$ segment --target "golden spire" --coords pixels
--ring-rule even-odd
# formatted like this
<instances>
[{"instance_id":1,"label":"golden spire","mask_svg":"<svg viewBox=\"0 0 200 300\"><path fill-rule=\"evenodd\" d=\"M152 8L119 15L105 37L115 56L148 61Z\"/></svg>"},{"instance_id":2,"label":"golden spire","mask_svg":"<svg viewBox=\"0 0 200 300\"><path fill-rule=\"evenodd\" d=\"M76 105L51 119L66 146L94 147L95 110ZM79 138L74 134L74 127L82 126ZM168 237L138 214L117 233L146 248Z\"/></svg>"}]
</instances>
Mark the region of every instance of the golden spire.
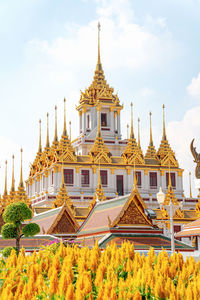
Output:
<instances>
[{"instance_id":1,"label":"golden spire","mask_svg":"<svg viewBox=\"0 0 200 300\"><path fill-rule=\"evenodd\" d=\"M163 103L163 135L162 139L165 140L167 139L166 136L165 122L165 106Z\"/></svg>"},{"instance_id":2,"label":"golden spire","mask_svg":"<svg viewBox=\"0 0 200 300\"><path fill-rule=\"evenodd\" d=\"M38 152L41 153L42 151L41 138L41 118L39 121L39 145Z\"/></svg>"},{"instance_id":3,"label":"golden spire","mask_svg":"<svg viewBox=\"0 0 200 300\"><path fill-rule=\"evenodd\" d=\"M55 104L55 131L54 142L57 142L58 141L57 130L57 107Z\"/></svg>"},{"instance_id":4,"label":"golden spire","mask_svg":"<svg viewBox=\"0 0 200 300\"><path fill-rule=\"evenodd\" d=\"M49 148L50 147L49 138L49 113L47 113L47 133L46 144L46 148Z\"/></svg>"},{"instance_id":5,"label":"golden spire","mask_svg":"<svg viewBox=\"0 0 200 300\"><path fill-rule=\"evenodd\" d=\"M69 128L70 140L71 142L71 121L69 121Z\"/></svg>"},{"instance_id":6,"label":"golden spire","mask_svg":"<svg viewBox=\"0 0 200 300\"><path fill-rule=\"evenodd\" d=\"M151 118L152 114L150 111L149 115L150 117L150 144L152 147L153 144L152 133L152 129Z\"/></svg>"},{"instance_id":7,"label":"golden spire","mask_svg":"<svg viewBox=\"0 0 200 300\"><path fill-rule=\"evenodd\" d=\"M20 182L19 186L22 187L23 187L23 174L22 161L22 157L23 149L21 148L20 152L21 150L21 165L20 178Z\"/></svg>"},{"instance_id":8,"label":"golden spire","mask_svg":"<svg viewBox=\"0 0 200 300\"><path fill-rule=\"evenodd\" d=\"M101 61L100 56L100 34L101 26L99 21L98 24L98 57L97 62L96 71L101 71L102 69Z\"/></svg>"},{"instance_id":9,"label":"golden spire","mask_svg":"<svg viewBox=\"0 0 200 300\"><path fill-rule=\"evenodd\" d=\"M5 162L5 183L4 192L4 196L7 196L8 192L7 194L7 159Z\"/></svg>"},{"instance_id":10,"label":"golden spire","mask_svg":"<svg viewBox=\"0 0 200 300\"><path fill-rule=\"evenodd\" d=\"M64 97L64 125L63 132L63 136L67 136L66 122L66 100Z\"/></svg>"},{"instance_id":11,"label":"golden spire","mask_svg":"<svg viewBox=\"0 0 200 300\"><path fill-rule=\"evenodd\" d=\"M177 205L178 205L178 202L175 196L171 182L170 164L170 161L169 163L169 173L168 188L165 199L163 204L165 205L169 205L170 203L171 200L172 202L172 204Z\"/></svg>"},{"instance_id":12,"label":"golden spire","mask_svg":"<svg viewBox=\"0 0 200 300\"><path fill-rule=\"evenodd\" d=\"M131 101L131 129L130 138L134 138L133 124L133 104Z\"/></svg>"},{"instance_id":13,"label":"golden spire","mask_svg":"<svg viewBox=\"0 0 200 300\"><path fill-rule=\"evenodd\" d=\"M14 192L15 190L15 186L14 171L14 155L12 155L12 180L11 191Z\"/></svg>"},{"instance_id":14,"label":"golden spire","mask_svg":"<svg viewBox=\"0 0 200 300\"><path fill-rule=\"evenodd\" d=\"M189 172L189 180L190 194L190 198L192 198L192 194L191 181L191 172Z\"/></svg>"},{"instance_id":15,"label":"golden spire","mask_svg":"<svg viewBox=\"0 0 200 300\"><path fill-rule=\"evenodd\" d=\"M129 138L129 124L127 124L127 141Z\"/></svg>"},{"instance_id":16,"label":"golden spire","mask_svg":"<svg viewBox=\"0 0 200 300\"><path fill-rule=\"evenodd\" d=\"M138 118L138 147L140 148L141 147L140 142L140 118Z\"/></svg>"},{"instance_id":17,"label":"golden spire","mask_svg":"<svg viewBox=\"0 0 200 300\"><path fill-rule=\"evenodd\" d=\"M156 160L157 160L157 157L156 150L153 143L152 133L152 129L151 118L152 114L151 112L149 113L150 119L150 140L149 144L145 157L145 159ZM152 162L153 164L153 161Z\"/></svg>"}]
</instances>

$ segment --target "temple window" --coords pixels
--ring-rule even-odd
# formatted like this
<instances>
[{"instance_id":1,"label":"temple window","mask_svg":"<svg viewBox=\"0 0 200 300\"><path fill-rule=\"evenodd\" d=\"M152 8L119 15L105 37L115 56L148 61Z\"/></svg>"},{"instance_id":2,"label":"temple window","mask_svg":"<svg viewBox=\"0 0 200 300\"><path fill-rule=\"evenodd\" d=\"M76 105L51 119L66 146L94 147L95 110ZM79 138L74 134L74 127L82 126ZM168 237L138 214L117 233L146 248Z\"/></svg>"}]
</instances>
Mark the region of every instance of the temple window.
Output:
<instances>
[{"instance_id":1,"label":"temple window","mask_svg":"<svg viewBox=\"0 0 200 300\"><path fill-rule=\"evenodd\" d=\"M171 181L171 183L173 188L176 188L176 182L175 173L171 173L170 171ZM170 173L166 172L166 187L168 187L169 183L169 174Z\"/></svg>"},{"instance_id":2,"label":"temple window","mask_svg":"<svg viewBox=\"0 0 200 300\"><path fill-rule=\"evenodd\" d=\"M103 186L107 186L107 171L105 170L100 170L101 182Z\"/></svg>"},{"instance_id":3,"label":"temple window","mask_svg":"<svg viewBox=\"0 0 200 300\"><path fill-rule=\"evenodd\" d=\"M66 185L73 185L74 181L74 174L73 169L64 169L64 181Z\"/></svg>"},{"instance_id":4,"label":"temple window","mask_svg":"<svg viewBox=\"0 0 200 300\"><path fill-rule=\"evenodd\" d=\"M138 187L141 187L141 172L140 171L136 171L136 175L137 183Z\"/></svg>"},{"instance_id":5,"label":"temple window","mask_svg":"<svg viewBox=\"0 0 200 300\"><path fill-rule=\"evenodd\" d=\"M101 126L103 127L107 127L107 114L105 113L101 113Z\"/></svg>"},{"instance_id":6,"label":"temple window","mask_svg":"<svg viewBox=\"0 0 200 300\"><path fill-rule=\"evenodd\" d=\"M84 186L89 186L89 170L81 170L81 185Z\"/></svg>"},{"instance_id":7,"label":"temple window","mask_svg":"<svg viewBox=\"0 0 200 300\"><path fill-rule=\"evenodd\" d=\"M157 173L155 172L150 172L149 174L150 184L150 188L157 188Z\"/></svg>"}]
</instances>

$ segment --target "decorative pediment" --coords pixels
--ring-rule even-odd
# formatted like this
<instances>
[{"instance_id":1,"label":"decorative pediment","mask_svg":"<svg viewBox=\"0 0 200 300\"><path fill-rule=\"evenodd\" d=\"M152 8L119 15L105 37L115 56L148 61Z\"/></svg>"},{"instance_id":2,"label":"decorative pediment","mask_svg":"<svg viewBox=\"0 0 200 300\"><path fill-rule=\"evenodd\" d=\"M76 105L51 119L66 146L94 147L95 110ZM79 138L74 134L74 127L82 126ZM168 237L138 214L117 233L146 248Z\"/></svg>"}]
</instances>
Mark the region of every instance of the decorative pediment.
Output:
<instances>
[{"instance_id":1,"label":"decorative pediment","mask_svg":"<svg viewBox=\"0 0 200 300\"><path fill-rule=\"evenodd\" d=\"M60 156L59 161L63 163L66 162L77 162L77 158L74 154L74 153L71 152L67 150L68 151L66 151Z\"/></svg>"},{"instance_id":2,"label":"decorative pediment","mask_svg":"<svg viewBox=\"0 0 200 300\"><path fill-rule=\"evenodd\" d=\"M170 164L171 167L179 167L178 163L174 156L169 153L161 160L161 166L166 166L167 168Z\"/></svg>"},{"instance_id":3,"label":"decorative pediment","mask_svg":"<svg viewBox=\"0 0 200 300\"><path fill-rule=\"evenodd\" d=\"M198 204L197 202L195 210L199 218L200 216L200 201L198 201Z\"/></svg>"},{"instance_id":4,"label":"decorative pediment","mask_svg":"<svg viewBox=\"0 0 200 300\"><path fill-rule=\"evenodd\" d=\"M93 162L97 164L111 163L111 159L106 153L102 152L99 153L95 156L90 153L91 154L89 154L92 161Z\"/></svg>"},{"instance_id":5,"label":"decorative pediment","mask_svg":"<svg viewBox=\"0 0 200 300\"><path fill-rule=\"evenodd\" d=\"M177 219L183 219L184 217L184 212L179 208L175 211L174 218Z\"/></svg>"},{"instance_id":6,"label":"decorative pediment","mask_svg":"<svg viewBox=\"0 0 200 300\"><path fill-rule=\"evenodd\" d=\"M144 165L145 163L145 162L142 156L137 153L136 153L134 154L133 154L129 157L123 156L125 163L131 165Z\"/></svg>"}]
</instances>

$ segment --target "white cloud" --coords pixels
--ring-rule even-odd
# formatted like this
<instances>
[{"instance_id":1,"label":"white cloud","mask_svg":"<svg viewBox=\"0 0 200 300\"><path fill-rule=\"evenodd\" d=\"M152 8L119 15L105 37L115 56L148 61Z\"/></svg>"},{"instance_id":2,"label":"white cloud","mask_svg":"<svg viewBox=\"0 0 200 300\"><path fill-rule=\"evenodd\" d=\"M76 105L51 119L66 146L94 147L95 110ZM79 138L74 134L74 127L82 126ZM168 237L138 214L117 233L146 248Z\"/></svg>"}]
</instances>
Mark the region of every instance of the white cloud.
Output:
<instances>
[{"instance_id":1,"label":"white cloud","mask_svg":"<svg viewBox=\"0 0 200 300\"><path fill-rule=\"evenodd\" d=\"M198 76L193 78L191 83L190 84L187 88L188 93L193 97L199 99L200 99L200 74L199 72Z\"/></svg>"},{"instance_id":2,"label":"white cloud","mask_svg":"<svg viewBox=\"0 0 200 300\"><path fill-rule=\"evenodd\" d=\"M173 149L176 153L180 166L185 169L184 176L184 186L187 197L189 194L189 185L188 172L191 171L192 173L192 180L193 192L194 190L194 180L195 176L194 175L195 165L192 155L190 151L190 144L193 138L195 138L195 144L197 147L197 151L200 152L200 117L199 119L200 111L200 106L191 109L187 111L181 121L174 121L169 123L167 127L167 131L168 139ZM197 195L197 191L195 191L195 196Z\"/></svg>"}]
</instances>

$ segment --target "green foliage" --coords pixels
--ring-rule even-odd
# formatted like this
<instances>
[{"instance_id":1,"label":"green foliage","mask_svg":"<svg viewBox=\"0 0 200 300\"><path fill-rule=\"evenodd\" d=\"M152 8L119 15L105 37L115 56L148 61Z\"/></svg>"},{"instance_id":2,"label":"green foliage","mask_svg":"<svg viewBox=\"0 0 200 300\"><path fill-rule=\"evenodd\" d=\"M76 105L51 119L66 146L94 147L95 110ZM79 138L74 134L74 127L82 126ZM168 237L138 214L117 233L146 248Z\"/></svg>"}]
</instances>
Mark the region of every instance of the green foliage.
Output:
<instances>
[{"instance_id":1,"label":"green foliage","mask_svg":"<svg viewBox=\"0 0 200 300\"><path fill-rule=\"evenodd\" d=\"M23 233L25 237L31 236L35 236L34 235L39 233L40 231L40 227L35 223L31 223L26 225L25 225L22 230L22 234Z\"/></svg>"},{"instance_id":2,"label":"green foliage","mask_svg":"<svg viewBox=\"0 0 200 300\"><path fill-rule=\"evenodd\" d=\"M3 226L1 230L2 237L5 239L9 239L16 238L17 236L17 229L16 225L11 223L8 223L4 225Z\"/></svg>"},{"instance_id":3,"label":"green foliage","mask_svg":"<svg viewBox=\"0 0 200 300\"><path fill-rule=\"evenodd\" d=\"M2 255L7 258L11 253L11 251L15 248L13 247L7 246L9 247L5 247L2 252Z\"/></svg>"},{"instance_id":4,"label":"green foliage","mask_svg":"<svg viewBox=\"0 0 200 300\"><path fill-rule=\"evenodd\" d=\"M14 203L7 206L4 213L3 214L3 218L5 223L20 223L27 219L31 219L32 217L32 212L26 204L22 202L17 202L19 203Z\"/></svg>"}]
</instances>

